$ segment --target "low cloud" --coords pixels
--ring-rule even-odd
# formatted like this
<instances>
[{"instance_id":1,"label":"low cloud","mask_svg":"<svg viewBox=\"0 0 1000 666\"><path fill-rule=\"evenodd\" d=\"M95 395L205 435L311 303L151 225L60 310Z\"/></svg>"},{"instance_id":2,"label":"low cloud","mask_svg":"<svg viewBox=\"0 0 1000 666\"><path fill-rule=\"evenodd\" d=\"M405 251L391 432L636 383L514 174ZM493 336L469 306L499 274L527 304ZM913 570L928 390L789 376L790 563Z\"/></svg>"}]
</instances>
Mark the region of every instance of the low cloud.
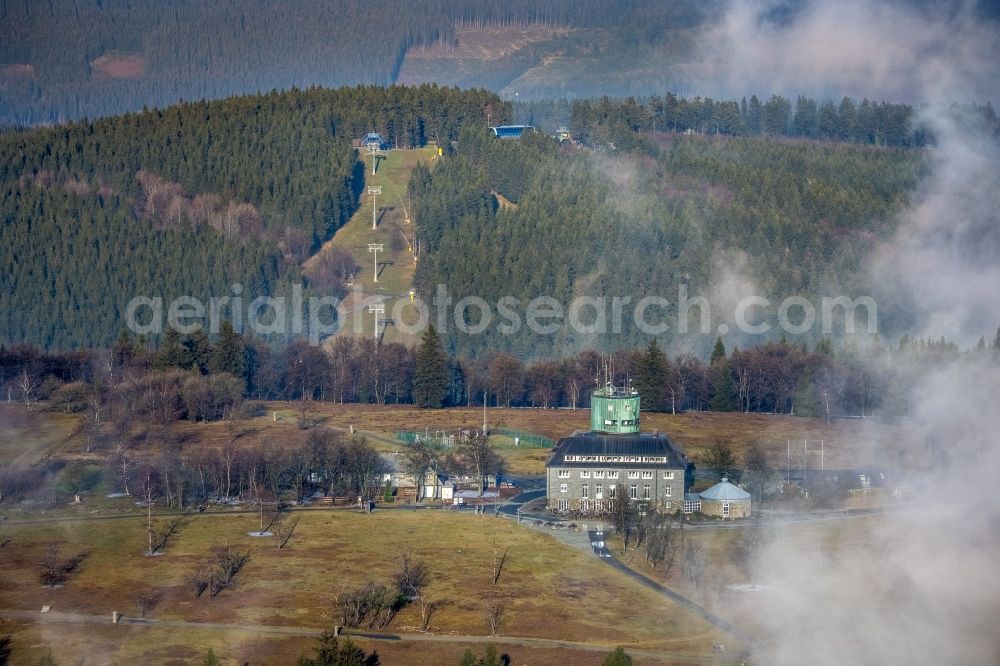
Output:
<instances>
[{"instance_id":1,"label":"low cloud","mask_svg":"<svg viewBox=\"0 0 1000 666\"><path fill-rule=\"evenodd\" d=\"M735 1L704 39L699 59L705 63L707 79L720 95L779 94L806 94L837 99L844 95L896 101L926 101L946 97L968 101L997 100L1000 83L994 73L1000 58L1000 41L995 23L985 18L972 2L927 3L920 9L904 2L847 0L826 3L815 0L802 3L755 1Z\"/></svg>"}]
</instances>

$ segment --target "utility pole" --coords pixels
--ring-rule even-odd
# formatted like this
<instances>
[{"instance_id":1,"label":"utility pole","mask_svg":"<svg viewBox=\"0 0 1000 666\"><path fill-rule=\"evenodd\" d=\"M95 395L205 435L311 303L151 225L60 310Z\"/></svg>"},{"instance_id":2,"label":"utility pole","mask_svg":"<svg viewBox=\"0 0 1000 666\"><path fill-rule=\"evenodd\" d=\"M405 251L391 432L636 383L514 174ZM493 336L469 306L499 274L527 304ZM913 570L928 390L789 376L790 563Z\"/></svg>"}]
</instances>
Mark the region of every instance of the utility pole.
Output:
<instances>
[{"instance_id":1,"label":"utility pole","mask_svg":"<svg viewBox=\"0 0 1000 666\"><path fill-rule=\"evenodd\" d=\"M825 440L821 440L821 470L825 470Z\"/></svg>"},{"instance_id":2,"label":"utility pole","mask_svg":"<svg viewBox=\"0 0 1000 666\"><path fill-rule=\"evenodd\" d=\"M807 453L807 444L808 440L804 438L804 446L803 469L803 483L806 483L807 477L807 468L808 464Z\"/></svg>"},{"instance_id":3,"label":"utility pole","mask_svg":"<svg viewBox=\"0 0 1000 666\"><path fill-rule=\"evenodd\" d=\"M368 246L369 252L374 253L374 278L373 282L378 284L378 270L377 253L383 250L385 244L377 243L370 243Z\"/></svg>"},{"instance_id":4,"label":"utility pole","mask_svg":"<svg viewBox=\"0 0 1000 666\"><path fill-rule=\"evenodd\" d=\"M380 195L382 192L382 186L369 186L367 189L368 194L372 195L373 211L373 225L372 229L375 230L377 229L377 216L376 195Z\"/></svg>"},{"instance_id":5,"label":"utility pole","mask_svg":"<svg viewBox=\"0 0 1000 666\"><path fill-rule=\"evenodd\" d=\"M378 315L385 312L385 303L374 303L368 305L368 311L375 314L374 335L375 339L377 340L379 336L378 325L379 327L379 320Z\"/></svg>"},{"instance_id":6,"label":"utility pole","mask_svg":"<svg viewBox=\"0 0 1000 666\"><path fill-rule=\"evenodd\" d=\"M487 416L486 410L487 404L487 392L484 392L483 413L483 433L484 437L488 437Z\"/></svg>"}]
</instances>

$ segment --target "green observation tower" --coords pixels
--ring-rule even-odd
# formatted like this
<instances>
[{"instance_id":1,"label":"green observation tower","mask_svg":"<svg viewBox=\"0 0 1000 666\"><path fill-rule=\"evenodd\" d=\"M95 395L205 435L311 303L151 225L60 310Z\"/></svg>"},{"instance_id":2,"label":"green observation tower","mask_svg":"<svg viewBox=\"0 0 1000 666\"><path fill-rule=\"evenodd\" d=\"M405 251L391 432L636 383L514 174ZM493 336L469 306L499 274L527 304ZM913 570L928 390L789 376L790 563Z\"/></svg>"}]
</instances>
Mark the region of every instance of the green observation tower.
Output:
<instances>
[{"instance_id":1,"label":"green observation tower","mask_svg":"<svg viewBox=\"0 0 1000 666\"><path fill-rule=\"evenodd\" d=\"M613 434L631 434L639 432L640 420L640 395L633 389L618 388L608 384L594 391L591 400L591 428L593 432Z\"/></svg>"}]
</instances>

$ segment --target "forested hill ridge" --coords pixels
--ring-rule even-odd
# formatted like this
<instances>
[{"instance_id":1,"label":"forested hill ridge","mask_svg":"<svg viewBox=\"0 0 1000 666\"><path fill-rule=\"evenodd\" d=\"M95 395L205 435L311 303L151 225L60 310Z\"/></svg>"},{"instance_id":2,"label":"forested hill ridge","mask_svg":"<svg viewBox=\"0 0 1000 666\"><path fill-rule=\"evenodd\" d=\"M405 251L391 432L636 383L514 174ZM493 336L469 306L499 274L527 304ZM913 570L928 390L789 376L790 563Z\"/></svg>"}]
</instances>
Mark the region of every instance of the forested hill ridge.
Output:
<instances>
[{"instance_id":1,"label":"forested hill ridge","mask_svg":"<svg viewBox=\"0 0 1000 666\"><path fill-rule=\"evenodd\" d=\"M753 94L748 98L724 100L707 97L686 98L669 92L644 98L565 100L539 100L514 104L515 115L519 122L554 129L561 125L569 128L575 140L594 146L612 146L619 150L655 152L655 147L646 135L652 132L676 132L738 136L762 136L804 138L874 145L921 148L934 145L937 138L921 117L922 108L908 104L843 97L839 101L815 99L800 95L793 101L780 95L772 95L765 100ZM952 110L976 121L986 131L996 135L1000 129L1000 120L989 102L982 104L953 105Z\"/></svg>"},{"instance_id":2,"label":"forested hill ridge","mask_svg":"<svg viewBox=\"0 0 1000 666\"><path fill-rule=\"evenodd\" d=\"M200 298L229 294L230 285L240 283L246 295L272 294L301 279L298 266L352 215L365 180L362 165L350 141L375 128L401 147L423 145L436 138L443 143L456 139L465 124L484 124L488 113L500 120L510 117L510 107L490 92L425 86L406 88L397 86L298 90L179 105L163 109L46 129L0 134L0 322L0 343L27 342L51 349L109 345L121 331L124 309L131 298L142 295L162 296L166 302L182 294ZM313 285L336 294L337 284Z\"/></svg>"},{"instance_id":3,"label":"forested hill ridge","mask_svg":"<svg viewBox=\"0 0 1000 666\"><path fill-rule=\"evenodd\" d=\"M678 324L678 289L708 297L715 309L710 332L700 333L697 308L689 335L678 335L676 324L660 338L672 349L708 355L718 322L731 321L734 301L750 293L766 296L773 304L764 315L773 319L777 302L791 296L859 295L872 293L865 263L879 241L890 237L898 225L897 215L928 166L923 151L756 137L750 138L675 134L637 135L650 143L639 154L596 154L588 150L567 150L543 135L530 135L518 142L497 142L489 133L470 127L458 139L457 154L431 171L416 170L411 185L425 247L415 279L426 299L438 283L451 286L454 300L475 295L494 305L504 296L516 297L522 324L527 302L538 296L552 296L566 309L575 297L630 297L633 305L648 295L672 301L658 321ZM604 317L605 329L584 333L568 325L565 317L556 333L541 335L524 326L509 334L475 335L451 327L446 337L453 353L474 355L500 349L529 357L558 357L570 351L644 345L648 340L627 309L619 331ZM901 323L891 303L879 303L878 317L885 333ZM500 207L495 192L516 205ZM819 340L818 329L806 335Z\"/></svg>"},{"instance_id":4,"label":"forested hill ridge","mask_svg":"<svg viewBox=\"0 0 1000 666\"><path fill-rule=\"evenodd\" d=\"M670 50L679 42L672 31L699 25L716 2L640 0L469 0L459 3L443 0L301 0L291 4L264 0L170 0L50 0L43 2L0 0L0 124L32 124L110 115L189 100L208 99L294 87L396 83L409 49L423 45L454 46L456 26L539 26L546 31L546 42L506 54L506 45L468 76L462 76L463 64L444 59L421 81L499 89L548 56L578 52L591 55L589 73L593 76L595 59L614 75L630 58L635 61L660 45ZM580 35L564 35L570 28L582 31Z\"/></svg>"}]
</instances>

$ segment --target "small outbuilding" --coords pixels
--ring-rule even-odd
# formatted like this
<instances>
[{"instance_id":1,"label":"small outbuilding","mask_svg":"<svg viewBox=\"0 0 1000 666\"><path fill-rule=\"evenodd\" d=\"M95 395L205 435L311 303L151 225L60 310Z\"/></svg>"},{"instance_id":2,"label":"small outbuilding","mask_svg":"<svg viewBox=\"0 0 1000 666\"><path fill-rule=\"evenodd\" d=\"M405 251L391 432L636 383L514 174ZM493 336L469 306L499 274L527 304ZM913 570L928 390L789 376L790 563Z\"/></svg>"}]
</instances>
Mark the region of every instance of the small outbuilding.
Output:
<instances>
[{"instance_id":1,"label":"small outbuilding","mask_svg":"<svg viewBox=\"0 0 1000 666\"><path fill-rule=\"evenodd\" d=\"M751 516L751 494L731 483L724 477L721 482L698 494L701 500L700 512L705 515L720 517L724 519L745 518Z\"/></svg>"},{"instance_id":2,"label":"small outbuilding","mask_svg":"<svg viewBox=\"0 0 1000 666\"><path fill-rule=\"evenodd\" d=\"M388 144L378 132L369 132L361 141L361 146L367 149L384 150L388 149Z\"/></svg>"},{"instance_id":3,"label":"small outbuilding","mask_svg":"<svg viewBox=\"0 0 1000 666\"><path fill-rule=\"evenodd\" d=\"M505 125L501 126L494 126L490 128L496 138L507 139L520 139L525 132L534 132L534 127L530 125Z\"/></svg>"}]
</instances>

